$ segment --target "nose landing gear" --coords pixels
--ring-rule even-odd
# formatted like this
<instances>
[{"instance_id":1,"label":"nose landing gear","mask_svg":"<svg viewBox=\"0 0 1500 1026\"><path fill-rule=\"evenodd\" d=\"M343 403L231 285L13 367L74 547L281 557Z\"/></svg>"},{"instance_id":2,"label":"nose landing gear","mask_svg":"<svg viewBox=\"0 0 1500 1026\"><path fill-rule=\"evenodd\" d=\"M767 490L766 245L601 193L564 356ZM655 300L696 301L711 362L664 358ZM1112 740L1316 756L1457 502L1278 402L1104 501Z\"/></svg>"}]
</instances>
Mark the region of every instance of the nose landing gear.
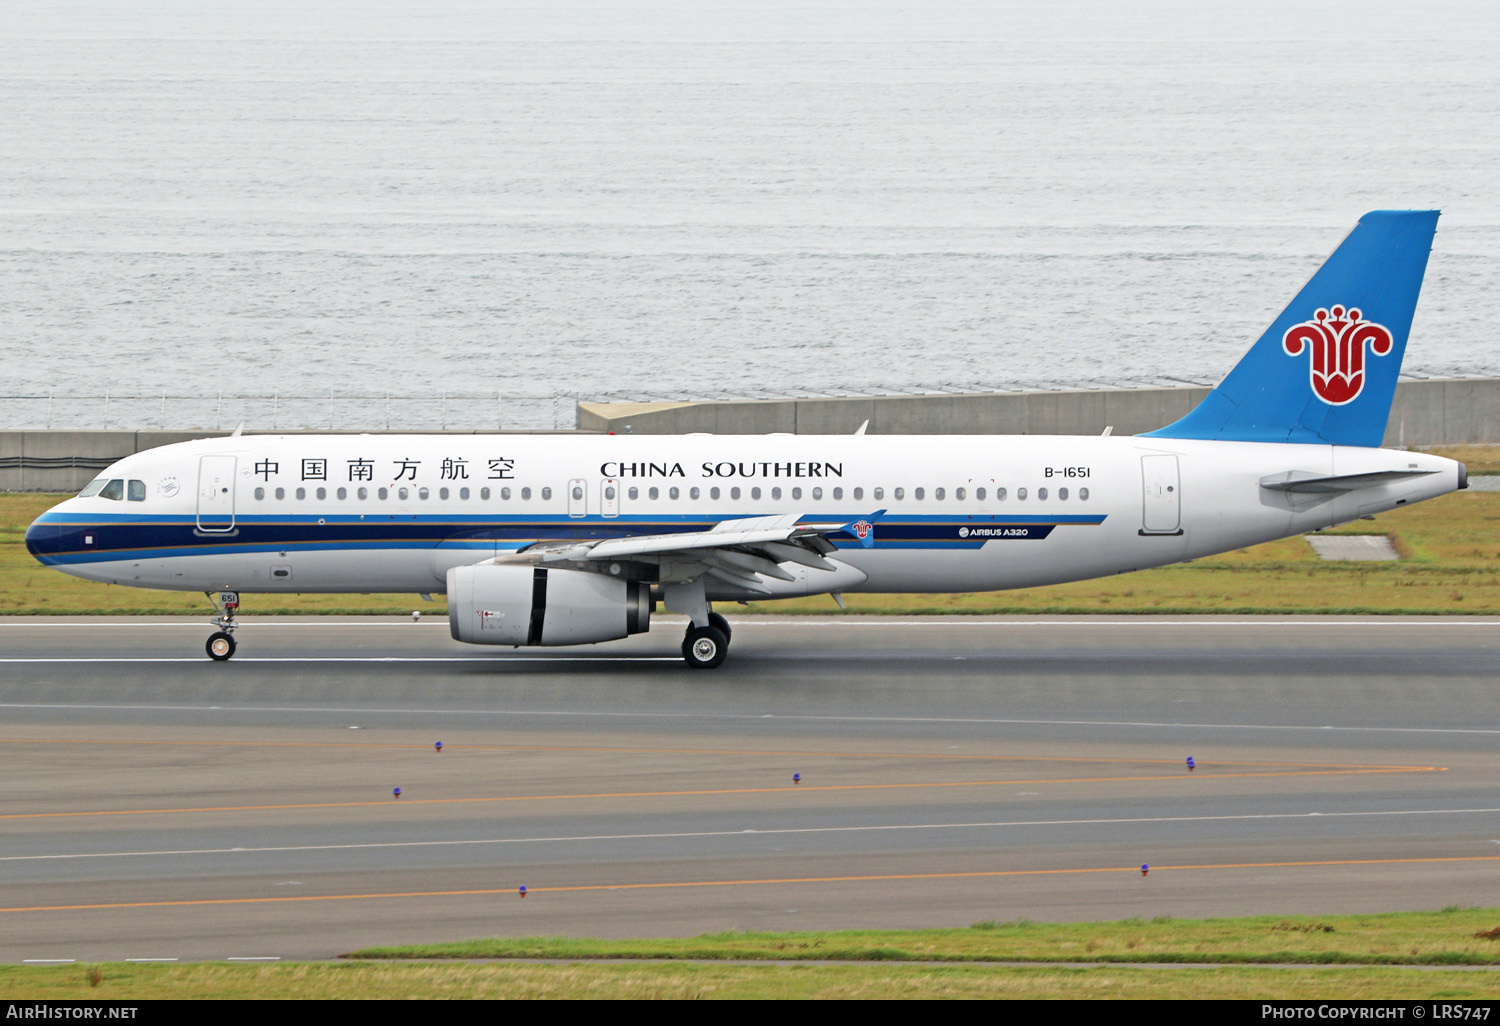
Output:
<instances>
[{"instance_id":1,"label":"nose landing gear","mask_svg":"<svg viewBox=\"0 0 1500 1026\"><path fill-rule=\"evenodd\" d=\"M205 593L214 604L219 613L211 622L220 629L209 637L205 645L206 654L215 661L226 661L232 657L236 649L233 633L236 629L235 614L239 606L239 595L234 592L226 591L215 594L210 592Z\"/></svg>"}]
</instances>

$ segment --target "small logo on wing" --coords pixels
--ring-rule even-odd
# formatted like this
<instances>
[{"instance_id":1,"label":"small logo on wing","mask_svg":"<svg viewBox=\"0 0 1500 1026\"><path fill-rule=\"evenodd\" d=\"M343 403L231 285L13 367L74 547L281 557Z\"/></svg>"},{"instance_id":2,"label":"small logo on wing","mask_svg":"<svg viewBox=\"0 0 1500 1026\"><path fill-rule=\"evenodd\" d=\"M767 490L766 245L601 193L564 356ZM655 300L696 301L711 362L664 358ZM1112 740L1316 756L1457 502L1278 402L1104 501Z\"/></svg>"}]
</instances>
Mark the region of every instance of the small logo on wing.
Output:
<instances>
[{"instance_id":1,"label":"small logo on wing","mask_svg":"<svg viewBox=\"0 0 1500 1026\"><path fill-rule=\"evenodd\" d=\"M855 535L858 539L863 540L868 536L873 526L868 520L859 520L852 525L852 529Z\"/></svg>"},{"instance_id":2,"label":"small logo on wing","mask_svg":"<svg viewBox=\"0 0 1500 1026\"><path fill-rule=\"evenodd\" d=\"M1294 325L1283 336L1284 351L1290 356L1299 356L1305 347L1310 349L1310 380L1312 389L1319 399L1330 405L1345 405L1357 398L1362 391L1365 380L1365 345L1376 355L1384 356L1391 352L1394 342L1392 333L1384 325L1362 320L1360 309L1333 305L1331 309L1317 308L1313 320Z\"/></svg>"}]
</instances>

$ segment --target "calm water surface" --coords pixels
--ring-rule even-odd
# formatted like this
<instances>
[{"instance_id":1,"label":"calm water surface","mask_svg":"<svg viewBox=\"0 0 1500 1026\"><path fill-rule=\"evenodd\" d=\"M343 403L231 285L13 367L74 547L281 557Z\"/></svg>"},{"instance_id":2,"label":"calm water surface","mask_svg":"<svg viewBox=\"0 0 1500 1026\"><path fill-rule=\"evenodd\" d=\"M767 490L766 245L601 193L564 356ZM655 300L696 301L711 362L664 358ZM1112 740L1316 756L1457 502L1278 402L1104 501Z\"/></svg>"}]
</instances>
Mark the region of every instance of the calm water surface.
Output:
<instances>
[{"instance_id":1,"label":"calm water surface","mask_svg":"<svg viewBox=\"0 0 1500 1026\"><path fill-rule=\"evenodd\" d=\"M556 3L228 3L75 1L6 3L0 36L0 394L668 395L1218 379L1366 209L1440 206L1444 211L1406 366L1423 373L1499 373L1500 6L1488 3L1262 3L1226 11L1210 3ZM0 402L0 425L210 424L238 408L121 402ZM554 403L453 405L448 426L551 426ZM382 427L382 408L284 403L278 423ZM396 404L397 423L433 424L433 404Z\"/></svg>"}]
</instances>

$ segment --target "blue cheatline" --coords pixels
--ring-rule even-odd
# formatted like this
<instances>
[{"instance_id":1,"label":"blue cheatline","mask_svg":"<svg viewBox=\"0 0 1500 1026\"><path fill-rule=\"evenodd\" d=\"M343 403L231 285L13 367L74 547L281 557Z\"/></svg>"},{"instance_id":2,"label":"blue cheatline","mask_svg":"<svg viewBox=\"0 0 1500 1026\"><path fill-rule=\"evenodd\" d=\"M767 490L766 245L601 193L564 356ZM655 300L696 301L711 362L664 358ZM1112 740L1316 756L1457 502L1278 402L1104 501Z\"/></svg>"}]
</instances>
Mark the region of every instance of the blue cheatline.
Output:
<instances>
[{"instance_id":1,"label":"blue cheatline","mask_svg":"<svg viewBox=\"0 0 1500 1026\"><path fill-rule=\"evenodd\" d=\"M1148 437L1379 446L1383 438L1400 369L1437 222L1439 211L1374 211L1365 216L1231 372L1195 409L1173 424L1144 435Z\"/></svg>"}]
</instances>

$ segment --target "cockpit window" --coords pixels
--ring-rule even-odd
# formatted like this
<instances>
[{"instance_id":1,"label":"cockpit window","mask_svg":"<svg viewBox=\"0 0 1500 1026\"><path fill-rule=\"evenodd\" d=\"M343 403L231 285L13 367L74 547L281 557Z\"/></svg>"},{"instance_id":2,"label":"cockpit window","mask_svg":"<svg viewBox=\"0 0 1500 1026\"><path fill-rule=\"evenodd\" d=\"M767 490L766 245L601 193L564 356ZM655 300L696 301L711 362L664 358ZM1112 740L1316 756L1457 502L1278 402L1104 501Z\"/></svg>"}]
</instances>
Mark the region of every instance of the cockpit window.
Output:
<instances>
[{"instance_id":1,"label":"cockpit window","mask_svg":"<svg viewBox=\"0 0 1500 1026\"><path fill-rule=\"evenodd\" d=\"M78 497L85 498L92 497L99 494L107 483L107 479L101 477L93 480L80 492Z\"/></svg>"},{"instance_id":2,"label":"cockpit window","mask_svg":"<svg viewBox=\"0 0 1500 1026\"><path fill-rule=\"evenodd\" d=\"M113 500L121 500L124 495L124 481L121 479L112 479L106 484L98 494L101 498Z\"/></svg>"},{"instance_id":3,"label":"cockpit window","mask_svg":"<svg viewBox=\"0 0 1500 1026\"><path fill-rule=\"evenodd\" d=\"M145 501L146 496L146 487L143 481L137 480L128 480L128 500L135 502Z\"/></svg>"}]
</instances>

